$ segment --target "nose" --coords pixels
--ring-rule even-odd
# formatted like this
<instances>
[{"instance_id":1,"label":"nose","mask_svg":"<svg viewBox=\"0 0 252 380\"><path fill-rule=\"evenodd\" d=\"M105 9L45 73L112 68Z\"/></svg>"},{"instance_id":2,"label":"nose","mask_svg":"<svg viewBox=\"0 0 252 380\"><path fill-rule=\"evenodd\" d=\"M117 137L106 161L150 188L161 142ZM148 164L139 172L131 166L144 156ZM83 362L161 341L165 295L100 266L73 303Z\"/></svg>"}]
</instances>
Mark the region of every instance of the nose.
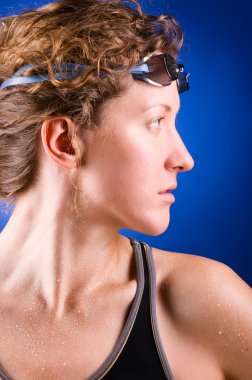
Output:
<instances>
[{"instance_id":1,"label":"nose","mask_svg":"<svg viewBox=\"0 0 252 380\"><path fill-rule=\"evenodd\" d=\"M166 168L170 170L175 170L179 172L182 172L191 170L194 166L194 161L192 157L188 151L184 143L176 129L174 129L173 143L171 145L171 149L169 149L169 154L167 157L165 164Z\"/></svg>"}]
</instances>

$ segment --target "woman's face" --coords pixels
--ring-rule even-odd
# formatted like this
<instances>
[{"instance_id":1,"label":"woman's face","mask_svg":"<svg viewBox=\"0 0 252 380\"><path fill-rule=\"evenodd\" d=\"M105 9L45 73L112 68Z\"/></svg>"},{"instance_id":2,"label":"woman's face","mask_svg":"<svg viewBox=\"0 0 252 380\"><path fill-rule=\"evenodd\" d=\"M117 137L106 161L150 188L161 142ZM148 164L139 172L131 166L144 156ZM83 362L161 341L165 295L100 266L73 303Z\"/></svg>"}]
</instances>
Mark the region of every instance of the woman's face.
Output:
<instances>
[{"instance_id":1,"label":"woman's face","mask_svg":"<svg viewBox=\"0 0 252 380\"><path fill-rule=\"evenodd\" d=\"M163 198L159 193L177 184L177 172L193 169L194 162L182 141L175 127L175 119L179 109L180 103L176 82L167 87L159 87L131 79L130 86L122 96L106 102L102 109L100 127L88 150L88 157L81 176L81 184L85 201L85 215L105 223L122 228L130 229L150 235L158 235L165 231L169 223L169 214L171 203Z\"/></svg>"}]
</instances>

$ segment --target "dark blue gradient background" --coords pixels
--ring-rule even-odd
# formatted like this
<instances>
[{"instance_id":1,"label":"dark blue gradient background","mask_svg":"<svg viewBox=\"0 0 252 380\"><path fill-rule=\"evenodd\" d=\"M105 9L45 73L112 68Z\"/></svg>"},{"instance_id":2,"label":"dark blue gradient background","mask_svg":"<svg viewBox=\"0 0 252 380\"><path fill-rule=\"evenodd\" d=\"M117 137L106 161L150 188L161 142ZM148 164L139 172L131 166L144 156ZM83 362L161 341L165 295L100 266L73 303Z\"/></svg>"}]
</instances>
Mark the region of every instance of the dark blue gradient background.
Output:
<instances>
[{"instance_id":1,"label":"dark blue gradient background","mask_svg":"<svg viewBox=\"0 0 252 380\"><path fill-rule=\"evenodd\" d=\"M251 234L252 228L251 213L252 215L251 194L252 171L250 166L252 158L251 149L251 66L252 62L251 51L251 4L248 0L234 1L220 1L214 0L204 2L197 0L175 2L163 0L140 1L145 11L156 14L170 13L180 22L185 34L185 43L180 56L190 73L191 91L181 95L181 111L178 117L177 128L195 161L195 167L191 172L178 174L178 188L174 193L177 201L171 207L171 222L166 232L159 236L151 237L127 230L121 230L122 235L134 237L162 249L195 254L212 258L228 264L246 281L252 286L251 262L252 248ZM11 14L26 8L38 6L49 1L26 1L0 0L0 14ZM5 225L9 215L2 214L0 220L0 229Z\"/></svg>"}]
</instances>

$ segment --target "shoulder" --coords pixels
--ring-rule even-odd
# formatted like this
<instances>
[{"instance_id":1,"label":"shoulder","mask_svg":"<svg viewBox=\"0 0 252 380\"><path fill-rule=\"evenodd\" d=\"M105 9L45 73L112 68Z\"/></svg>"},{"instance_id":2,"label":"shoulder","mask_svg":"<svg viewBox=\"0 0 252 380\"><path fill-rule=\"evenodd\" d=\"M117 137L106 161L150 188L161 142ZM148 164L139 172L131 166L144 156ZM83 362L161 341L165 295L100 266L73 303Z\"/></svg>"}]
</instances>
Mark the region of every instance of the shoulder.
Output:
<instances>
[{"instance_id":1,"label":"shoulder","mask_svg":"<svg viewBox=\"0 0 252 380\"><path fill-rule=\"evenodd\" d=\"M185 336L203 345L207 345L209 349L216 355L224 373L231 377L247 380L252 379L252 290L231 268L220 262L195 255L171 252L152 248L153 256L157 277L157 290L159 298L165 307L167 313L177 329L184 332Z\"/></svg>"}]
</instances>

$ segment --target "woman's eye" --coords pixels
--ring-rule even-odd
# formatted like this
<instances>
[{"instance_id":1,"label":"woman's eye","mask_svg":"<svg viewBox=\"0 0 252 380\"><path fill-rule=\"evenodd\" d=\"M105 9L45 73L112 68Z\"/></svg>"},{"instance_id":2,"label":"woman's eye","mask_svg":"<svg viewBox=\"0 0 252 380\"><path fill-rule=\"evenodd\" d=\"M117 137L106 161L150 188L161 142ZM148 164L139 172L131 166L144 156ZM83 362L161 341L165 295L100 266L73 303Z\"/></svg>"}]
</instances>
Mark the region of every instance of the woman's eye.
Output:
<instances>
[{"instance_id":1,"label":"woman's eye","mask_svg":"<svg viewBox=\"0 0 252 380\"><path fill-rule=\"evenodd\" d=\"M155 119L150 122L150 126L156 129L159 128L163 127L162 126L161 123L162 125L162 120L164 120L164 117L156 119Z\"/></svg>"}]
</instances>

